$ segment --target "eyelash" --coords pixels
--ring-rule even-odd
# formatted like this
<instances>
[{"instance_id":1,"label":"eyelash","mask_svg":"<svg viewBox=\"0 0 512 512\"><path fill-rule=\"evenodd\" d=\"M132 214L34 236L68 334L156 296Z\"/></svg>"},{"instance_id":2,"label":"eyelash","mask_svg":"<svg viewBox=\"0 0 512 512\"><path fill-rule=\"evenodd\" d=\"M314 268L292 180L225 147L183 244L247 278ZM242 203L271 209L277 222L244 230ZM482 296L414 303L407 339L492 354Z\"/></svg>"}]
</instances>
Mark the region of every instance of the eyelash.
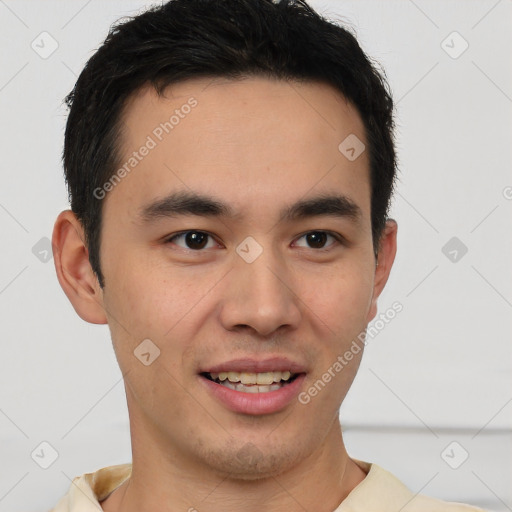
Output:
<instances>
[{"instance_id":1,"label":"eyelash","mask_svg":"<svg viewBox=\"0 0 512 512\"><path fill-rule=\"evenodd\" d=\"M347 244L343 236L337 233L331 231L323 230L311 230L299 236L296 240L299 240L309 234L318 233L325 234L334 238L338 245L342 245ZM164 243L173 243L174 240L180 237L182 237L189 233L199 233L204 234L210 237L215 240L215 237L211 234L205 231L197 230L187 230L175 234L165 239ZM324 248L310 248L316 252L326 252L331 250L332 246L337 244L332 244ZM194 249L179 247L191 252L198 252L196 253L204 252L204 249Z\"/></svg>"}]
</instances>

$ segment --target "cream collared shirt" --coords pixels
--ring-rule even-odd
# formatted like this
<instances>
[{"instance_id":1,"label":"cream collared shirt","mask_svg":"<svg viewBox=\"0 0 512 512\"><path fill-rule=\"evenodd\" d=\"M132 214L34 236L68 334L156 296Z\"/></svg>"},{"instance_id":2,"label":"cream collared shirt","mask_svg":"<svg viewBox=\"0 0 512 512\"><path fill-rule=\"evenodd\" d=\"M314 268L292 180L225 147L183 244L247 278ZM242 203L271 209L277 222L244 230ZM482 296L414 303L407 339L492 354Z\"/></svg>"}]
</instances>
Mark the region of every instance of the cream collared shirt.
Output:
<instances>
[{"instance_id":1,"label":"cream collared shirt","mask_svg":"<svg viewBox=\"0 0 512 512\"><path fill-rule=\"evenodd\" d=\"M447 502L413 493L393 475L375 464L356 461L367 475L361 483L357 485L342 503L332 512L485 512L481 509L458 503ZM97 512L102 510L100 503L105 499L131 475L131 464L122 464L101 469L93 473L88 473L74 479L68 492L51 512Z\"/></svg>"}]
</instances>

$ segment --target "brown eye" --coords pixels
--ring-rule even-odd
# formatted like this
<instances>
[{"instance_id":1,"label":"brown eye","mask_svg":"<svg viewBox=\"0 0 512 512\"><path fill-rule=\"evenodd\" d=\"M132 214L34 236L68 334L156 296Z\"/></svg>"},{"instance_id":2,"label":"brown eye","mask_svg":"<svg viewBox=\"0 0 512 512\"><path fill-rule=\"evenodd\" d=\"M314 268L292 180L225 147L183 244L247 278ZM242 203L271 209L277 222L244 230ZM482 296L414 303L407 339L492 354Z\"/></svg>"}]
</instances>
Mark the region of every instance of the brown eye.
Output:
<instances>
[{"instance_id":1,"label":"brown eye","mask_svg":"<svg viewBox=\"0 0 512 512\"><path fill-rule=\"evenodd\" d=\"M212 237L207 233L200 231L188 231L173 236L166 241L174 243L180 247L184 248L198 251L207 247L208 239ZM178 240L182 241L182 243L177 243Z\"/></svg>"},{"instance_id":2,"label":"brown eye","mask_svg":"<svg viewBox=\"0 0 512 512\"><path fill-rule=\"evenodd\" d=\"M328 232L322 231L312 231L302 236L299 240L304 239L306 242L308 248L317 249L324 249L329 246L334 244L333 243L326 246L326 244L329 238L333 238L335 241L335 243L340 241L338 237L334 234ZM301 247L305 247L304 245L298 244Z\"/></svg>"},{"instance_id":3,"label":"brown eye","mask_svg":"<svg viewBox=\"0 0 512 512\"><path fill-rule=\"evenodd\" d=\"M323 248L326 242L327 238L327 234L323 232L314 232L306 235L306 239L309 245L314 248Z\"/></svg>"}]
</instances>

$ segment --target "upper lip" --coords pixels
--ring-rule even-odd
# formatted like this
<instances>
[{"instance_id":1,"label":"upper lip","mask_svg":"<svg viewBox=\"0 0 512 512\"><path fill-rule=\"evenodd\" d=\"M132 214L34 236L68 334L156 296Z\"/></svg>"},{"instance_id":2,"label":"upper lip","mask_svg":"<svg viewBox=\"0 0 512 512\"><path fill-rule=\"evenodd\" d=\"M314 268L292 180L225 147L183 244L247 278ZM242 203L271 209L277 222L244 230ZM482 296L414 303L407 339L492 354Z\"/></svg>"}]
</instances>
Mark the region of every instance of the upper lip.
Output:
<instances>
[{"instance_id":1,"label":"upper lip","mask_svg":"<svg viewBox=\"0 0 512 512\"><path fill-rule=\"evenodd\" d=\"M274 357L261 360L250 358L244 358L236 359L213 365L200 371L200 373L240 372L253 373L260 373L278 371L289 371L292 373L303 373L306 371L304 365L295 362L289 359L281 357Z\"/></svg>"}]
</instances>

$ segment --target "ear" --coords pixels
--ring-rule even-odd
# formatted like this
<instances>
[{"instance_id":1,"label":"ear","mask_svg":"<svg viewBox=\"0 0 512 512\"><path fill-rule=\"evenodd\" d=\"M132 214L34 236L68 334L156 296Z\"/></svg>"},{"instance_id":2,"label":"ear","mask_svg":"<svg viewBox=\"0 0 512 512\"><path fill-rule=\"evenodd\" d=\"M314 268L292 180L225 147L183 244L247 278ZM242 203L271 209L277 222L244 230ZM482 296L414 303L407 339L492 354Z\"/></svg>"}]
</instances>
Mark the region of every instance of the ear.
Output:
<instances>
[{"instance_id":1,"label":"ear","mask_svg":"<svg viewBox=\"0 0 512 512\"><path fill-rule=\"evenodd\" d=\"M52 241L54 260L57 275L60 285L79 316L87 322L95 324L106 324L107 320L103 306L103 292L89 262L89 254L85 242L84 232L81 224L71 210L65 210L60 213L55 223L53 232Z\"/></svg>"},{"instance_id":2,"label":"ear","mask_svg":"<svg viewBox=\"0 0 512 512\"><path fill-rule=\"evenodd\" d=\"M367 320L368 324L377 315L377 302L379 297L387 282L395 258L397 246L397 231L398 227L396 222L392 219L387 219L379 244L379 248L375 272L373 294Z\"/></svg>"}]
</instances>

